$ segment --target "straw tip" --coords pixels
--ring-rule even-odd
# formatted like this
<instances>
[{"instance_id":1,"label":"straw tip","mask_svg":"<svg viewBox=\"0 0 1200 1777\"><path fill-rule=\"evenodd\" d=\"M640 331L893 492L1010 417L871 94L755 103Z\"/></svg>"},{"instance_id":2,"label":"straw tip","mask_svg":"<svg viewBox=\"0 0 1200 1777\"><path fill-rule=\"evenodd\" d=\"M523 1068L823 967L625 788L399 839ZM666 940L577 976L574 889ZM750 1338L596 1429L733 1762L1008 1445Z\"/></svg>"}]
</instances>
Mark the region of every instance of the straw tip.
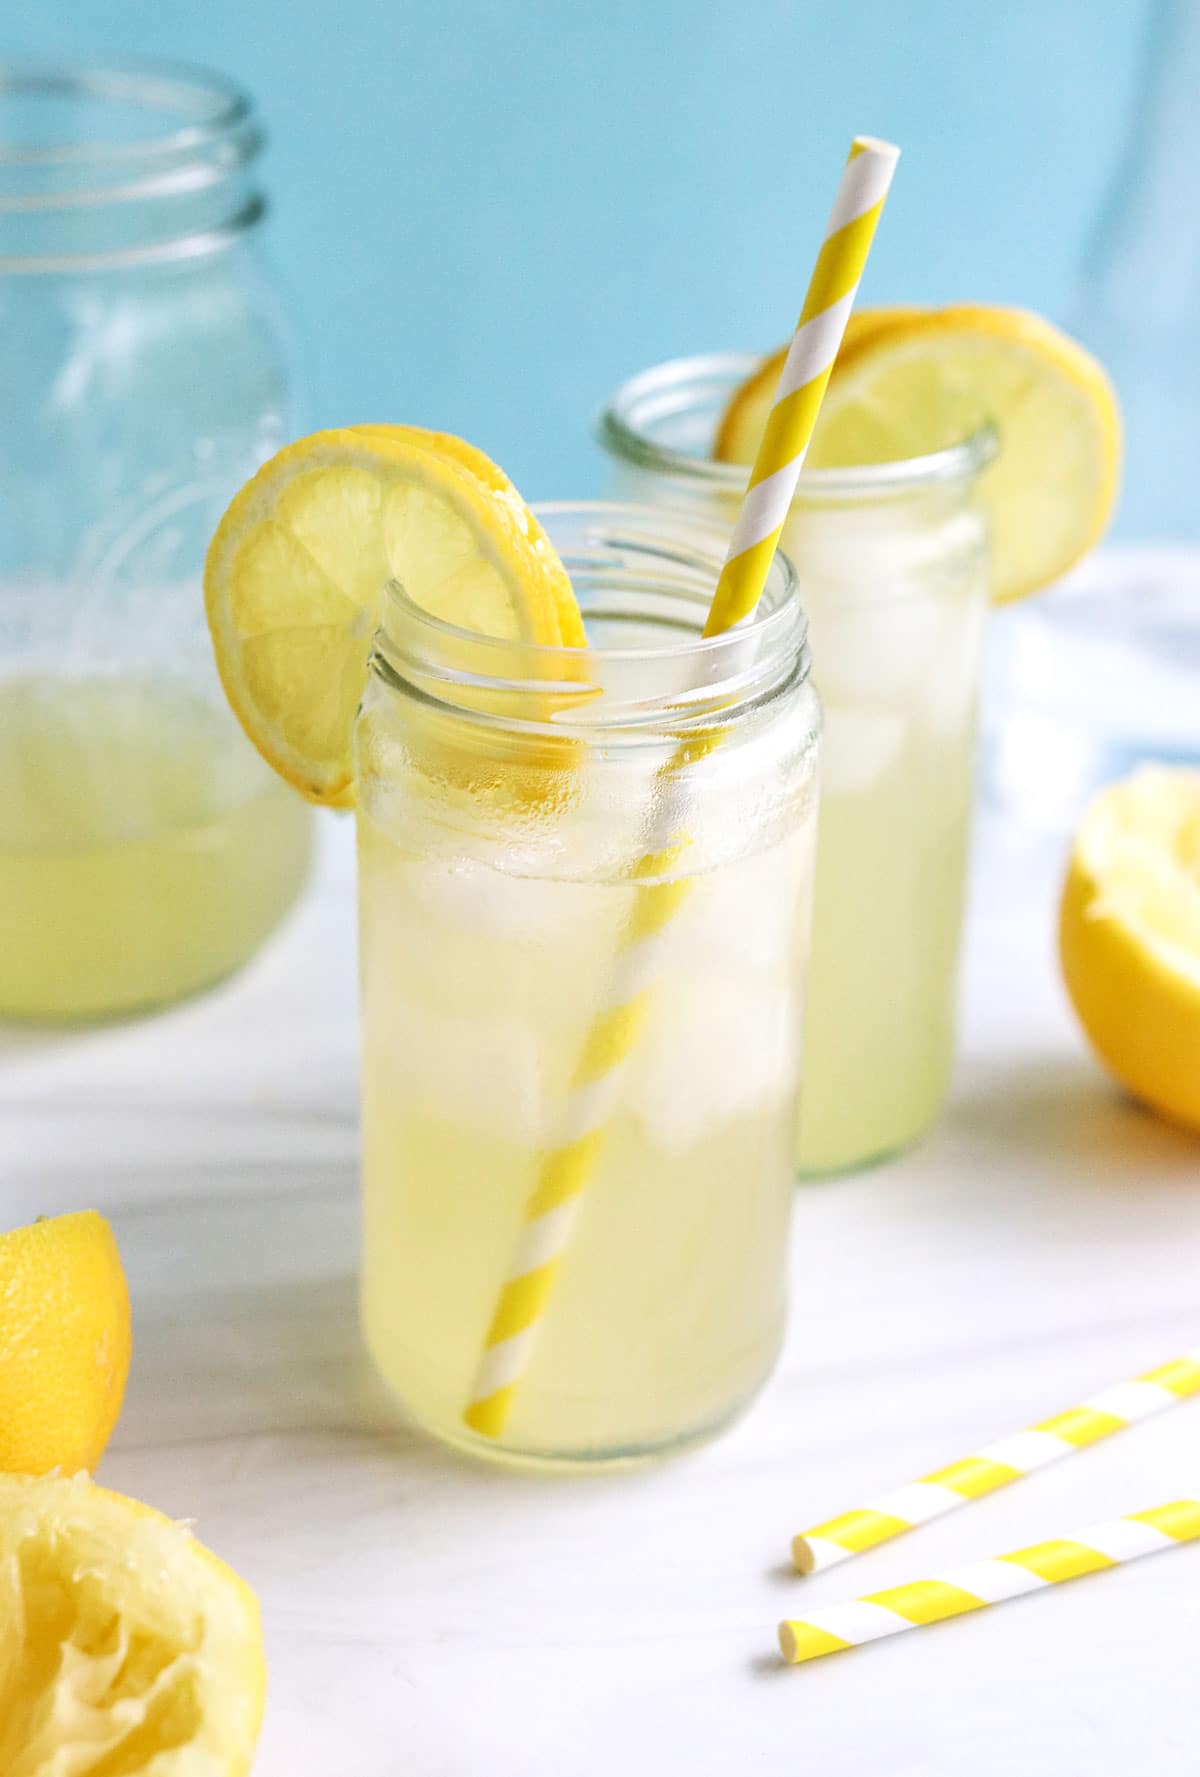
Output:
<instances>
[{"instance_id":1,"label":"straw tip","mask_svg":"<svg viewBox=\"0 0 1200 1777\"><path fill-rule=\"evenodd\" d=\"M492 1438L500 1436L504 1430L513 1389L510 1385L473 1401L462 1411L463 1422L469 1429L482 1436Z\"/></svg>"},{"instance_id":2,"label":"straw tip","mask_svg":"<svg viewBox=\"0 0 1200 1777\"><path fill-rule=\"evenodd\" d=\"M781 1621L778 1627L778 1641L780 1652L784 1660L790 1663L797 1663L799 1648L794 1626L789 1620Z\"/></svg>"},{"instance_id":3,"label":"straw tip","mask_svg":"<svg viewBox=\"0 0 1200 1777\"><path fill-rule=\"evenodd\" d=\"M797 1534L792 1540L791 1548L793 1564L796 1571L802 1575L808 1576L814 1571L816 1564L815 1552L806 1537Z\"/></svg>"},{"instance_id":4,"label":"straw tip","mask_svg":"<svg viewBox=\"0 0 1200 1777\"><path fill-rule=\"evenodd\" d=\"M867 135L856 135L852 143L851 157L864 153L868 153L894 165L900 157L901 151L898 146L881 138Z\"/></svg>"}]
</instances>

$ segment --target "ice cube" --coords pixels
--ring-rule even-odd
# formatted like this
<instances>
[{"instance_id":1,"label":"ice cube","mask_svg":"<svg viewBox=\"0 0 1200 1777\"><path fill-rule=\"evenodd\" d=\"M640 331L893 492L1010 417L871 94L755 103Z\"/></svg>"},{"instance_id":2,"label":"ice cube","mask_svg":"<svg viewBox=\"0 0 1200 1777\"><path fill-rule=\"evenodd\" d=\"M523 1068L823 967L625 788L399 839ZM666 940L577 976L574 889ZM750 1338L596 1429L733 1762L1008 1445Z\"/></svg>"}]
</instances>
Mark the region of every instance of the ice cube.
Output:
<instances>
[{"instance_id":1,"label":"ice cube","mask_svg":"<svg viewBox=\"0 0 1200 1777\"><path fill-rule=\"evenodd\" d=\"M517 1018L499 1016L471 1019L449 1016L426 1003L396 995L370 994L368 982L364 1028L364 1069L367 1093L378 1092L397 1103L407 1101L426 1111L438 1111L449 1119L519 1143L538 1144L546 1120L538 1048L532 1029Z\"/></svg>"},{"instance_id":2,"label":"ice cube","mask_svg":"<svg viewBox=\"0 0 1200 1777\"><path fill-rule=\"evenodd\" d=\"M630 1060L625 1102L659 1146L677 1151L696 1145L711 1130L791 1092L799 1062L799 1022L796 1012L796 988L784 973L752 983L733 972L709 972L687 980L674 975L650 1013L638 1053Z\"/></svg>"},{"instance_id":3,"label":"ice cube","mask_svg":"<svg viewBox=\"0 0 1200 1777\"><path fill-rule=\"evenodd\" d=\"M821 773L823 798L863 793L877 784L898 762L905 745L910 719L905 713L885 708L853 708L826 704Z\"/></svg>"},{"instance_id":4,"label":"ice cube","mask_svg":"<svg viewBox=\"0 0 1200 1777\"><path fill-rule=\"evenodd\" d=\"M691 896L681 910L670 954L672 967L698 973L729 964L741 972L770 974L788 966L788 959L795 954L797 925L807 917L807 902L811 895L812 849L808 834L798 833L789 841L742 862L694 879Z\"/></svg>"},{"instance_id":5,"label":"ice cube","mask_svg":"<svg viewBox=\"0 0 1200 1777\"><path fill-rule=\"evenodd\" d=\"M981 600L961 606L947 615L952 619L945 624L937 655L930 660L921 697L922 718L927 730L941 737L961 736L965 744L971 734L979 680L979 662L986 605Z\"/></svg>"}]
</instances>

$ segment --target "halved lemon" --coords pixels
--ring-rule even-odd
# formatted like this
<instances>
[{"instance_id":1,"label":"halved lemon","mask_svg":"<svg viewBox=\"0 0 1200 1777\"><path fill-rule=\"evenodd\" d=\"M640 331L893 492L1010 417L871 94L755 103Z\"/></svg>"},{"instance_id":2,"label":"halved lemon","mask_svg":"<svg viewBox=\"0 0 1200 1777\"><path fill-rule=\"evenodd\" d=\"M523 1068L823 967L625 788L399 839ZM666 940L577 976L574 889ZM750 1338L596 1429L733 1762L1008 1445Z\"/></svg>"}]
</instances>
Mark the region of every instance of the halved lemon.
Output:
<instances>
[{"instance_id":1,"label":"halved lemon","mask_svg":"<svg viewBox=\"0 0 1200 1777\"><path fill-rule=\"evenodd\" d=\"M1003 308L964 306L902 316L846 345L835 366L808 458L813 467L856 466L929 454L955 445L990 424L998 434L999 454L982 478L981 491L992 521L994 601L1006 603L1055 582L1099 540L1110 518L1117 494L1122 429L1114 390L1100 364L1078 344L1034 314Z\"/></svg>"},{"instance_id":2,"label":"halved lemon","mask_svg":"<svg viewBox=\"0 0 1200 1777\"><path fill-rule=\"evenodd\" d=\"M1060 957L1067 990L1087 1036L1102 1062L1130 1092L1174 1121L1200 1132L1200 771L1148 766L1102 791L1091 804L1077 834L1063 892L1059 926Z\"/></svg>"},{"instance_id":3,"label":"halved lemon","mask_svg":"<svg viewBox=\"0 0 1200 1777\"><path fill-rule=\"evenodd\" d=\"M713 457L719 461L749 465L753 463L789 348L785 345L762 360L757 370L736 389L729 400L719 422L713 447ZM868 338L898 319L904 319L923 312L913 307L879 307L855 310L850 315L841 349L843 353L856 342Z\"/></svg>"},{"instance_id":4,"label":"halved lemon","mask_svg":"<svg viewBox=\"0 0 1200 1777\"><path fill-rule=\"evenodd\" d=\"M584 631L568 576L543 533L501 470L464 442L413 428L369 428L321 432L281 450L235 497L212 540L205 570L205 602L220 677L234 711L263 757L300 792L314 802L349 807L354 799L351 741L385 583L394 576L417 604L457 626L502 639L553 646L581 646Z\"/></svg>"},{"instance_id":5,"label":"halved lemon","mask_svg":"<svg viewBox=\"0 0 1200 1777\"><path fill-rule=\"evenodd\" d=\"M112 1229L99 1213L88 1211L44 1219L0 1235L0 1470L32 1474L95 1468L106 1446L121 1409L131 1357L131 1315L126 1279Z\"/></svg>"},{"instance_id":6,"label":"halved lemon","mask_svg":"<svg viewBox=\"0 0 1200 1777\"><path fill-rule=\"evenodd\" d=\"M101 1489L84 1477L52 1480L0 1475L0 1770L12 1777L60 1777L102 1771L109 1777L244 1777L250 1769L265 1702L265 1661L257 1601L247 1584L178 1525L138 1501Z\"/></svg>"}]
</instances>

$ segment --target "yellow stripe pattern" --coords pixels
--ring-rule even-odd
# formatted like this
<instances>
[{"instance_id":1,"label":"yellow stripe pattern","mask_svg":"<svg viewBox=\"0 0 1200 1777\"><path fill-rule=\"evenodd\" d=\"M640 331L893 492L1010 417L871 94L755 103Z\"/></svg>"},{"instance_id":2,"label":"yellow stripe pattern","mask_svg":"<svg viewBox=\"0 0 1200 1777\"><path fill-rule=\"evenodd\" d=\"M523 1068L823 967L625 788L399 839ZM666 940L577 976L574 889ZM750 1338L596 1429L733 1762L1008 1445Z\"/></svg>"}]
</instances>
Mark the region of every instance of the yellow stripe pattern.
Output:
<instances>
[{"instance_id":1,"label":"yellow stripe pattern","mask_svg":"<svg viewBox=\"0 0 1200 1777\"><path fill-rule=\"evenodd\" d=\"M1183 1499L992 1559L969 1564L941 1578L920 1580L813 1613L805 1619L788 1619L779 1625L779 1644L785 1660L797 1664L980 1609L1113 1567L1200 1538L1200 1499Z\"/></svg>"},{"instance_id":2,"label":"yellow stripe pattern","mask_svg":"<svg viewBox=\"0 0 1200 1777\"><path fill-rule=\"evenodd\" d=\"M1200 1353L1188 1353L1037 1424L1026 1431L932 1473L873 1502L812 1527L793 1539L793 1561L800 1573L820 1571L893 1538L1120 1431L1142 1419L1200 1393Z\"/></svg>"},{"instance_id":3,"label":"yellow stripe pattern","mask_svg":"<svg viewBox=\"0 0 1200 1777\"><path fill-rule=\"evenodd\" d=\"M852 303L867 259L899 155L893 146L866 138L855 138L825 238L818 256L773 406L769 413L725 564L716 589L705 634L720 634L746 617L757 605L783 528Z\"/></svg>"},{"instance_id":4,"label":"yellow stripe pattern","mask_svg":"<svg viewBox=\"0 0 1200 1777\"><path fill-rule=\"evenodd\" d=\"M688 841L669 829L663 844L651 847L630 872L630 881L642 884L621 937L607 1004L599 1010L575 1068L564 1114L565 1131L541 1159L537 1181L525 1208L514 1251L493 1311L464 1419L470 1429L491 1439L503 1436L570 1241L579 1206L598 1162L608 1122L618 1101L623 1069L636 1048L649 1006L661 937L689 893L690 882L669 877ZM852 146L777 395L706 624L705 635L719 634L752 613L762 593L818 409L899 154L890 145L859 137ZM719 745L725 731L718 726L703 737L682 742L662 772L669 779Z\"/></svg>"}]
</instances>

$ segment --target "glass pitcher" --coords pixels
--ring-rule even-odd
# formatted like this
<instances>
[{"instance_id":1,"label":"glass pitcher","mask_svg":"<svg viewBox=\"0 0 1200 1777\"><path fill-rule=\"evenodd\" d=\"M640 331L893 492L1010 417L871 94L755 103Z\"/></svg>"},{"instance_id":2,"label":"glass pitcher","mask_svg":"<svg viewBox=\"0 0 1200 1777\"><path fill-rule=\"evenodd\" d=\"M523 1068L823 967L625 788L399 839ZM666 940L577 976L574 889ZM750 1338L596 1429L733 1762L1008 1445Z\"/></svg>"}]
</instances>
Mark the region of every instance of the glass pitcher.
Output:
<instances>
[{"instance_id":1,"label":"glass pitcher","mask_svg":"<svg viewBox=\"0 0 1200 1777\"><path fill-rule=\"evenodd\" d=\"M223 977L253 953L295 898L308 867L310 815L268 771L237 730L215 680L199 587L207 540L233 492L295 429L279 308L259 261L257 237L265 206L253 172L262 139L248 96L216 74L164 68L0 69L0 923L0 1016L67 1021L127 1012L168 1002Z\"/></svg>"},{"instance_id":2,"label":"glass pitcher","mask_svg":"<svg viewBox=\"0 0 1200 1777\"><path fill-rule=\"evenodd\" d=\"M1148 18L1141 75L1129 135L1088 241L1070 326L1108 368L1120 394L1127 444L1117 534L1123 539L1200 547L1200 510L1195 463L1195 431L1200 412L1200 210L1190 189L1188 172L1200 154L1200 9L1193 0L1155 0ZM1200 584L1200 572L1193 563L1192 591Z\"/></svg>"}]
</instances>

